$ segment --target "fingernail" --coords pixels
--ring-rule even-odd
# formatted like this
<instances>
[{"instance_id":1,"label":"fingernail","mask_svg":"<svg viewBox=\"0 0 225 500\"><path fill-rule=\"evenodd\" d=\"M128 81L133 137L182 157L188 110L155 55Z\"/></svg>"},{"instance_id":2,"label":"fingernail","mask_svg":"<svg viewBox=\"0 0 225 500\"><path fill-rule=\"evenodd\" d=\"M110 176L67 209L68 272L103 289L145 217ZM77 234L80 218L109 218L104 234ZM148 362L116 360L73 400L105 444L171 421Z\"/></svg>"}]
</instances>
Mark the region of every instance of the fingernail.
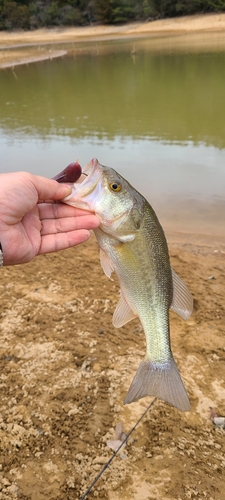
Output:
<instances>
[{"instance_id":1,"label":"fingernail","mask_svg":"<svg viewBox=\"0 0 225 500\"><path fill-rule=\"evenodd\" d=\"M71 193L72 192L72 188L71 185L63 184L61 184L62 187L66 187L65 188L67 191L67 195Z\"/></svg>"}]
</instances>

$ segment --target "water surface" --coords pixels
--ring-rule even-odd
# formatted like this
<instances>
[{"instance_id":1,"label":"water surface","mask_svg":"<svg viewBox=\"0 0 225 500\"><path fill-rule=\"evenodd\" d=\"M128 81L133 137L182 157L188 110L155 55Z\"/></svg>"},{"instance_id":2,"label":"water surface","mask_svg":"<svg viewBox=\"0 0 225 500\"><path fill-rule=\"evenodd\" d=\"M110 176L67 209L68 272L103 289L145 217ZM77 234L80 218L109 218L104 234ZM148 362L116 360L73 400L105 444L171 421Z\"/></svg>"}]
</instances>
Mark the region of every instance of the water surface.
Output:
<instances>
[{"instance_id":1,"label":"water surface","mask_svg":"<svg viewBox=\"0 0 225 500\"><path fill-rule=\"evenodd\" d=\"M178 231L203 233L224 234L225 194L225 45L215 42L214 34L213 50L207 49L206 44L187 48L173 38L135 40L116 42L92 42L89 52L60 59L18 67L14 70L8 70L0 72L0 139L1 171L25 170L50 177L77 158L83 166L93 157L97 157L101 163L111 166L120 172L144 194L156 210L164 227Z\"/></svg>"}]
</instances>

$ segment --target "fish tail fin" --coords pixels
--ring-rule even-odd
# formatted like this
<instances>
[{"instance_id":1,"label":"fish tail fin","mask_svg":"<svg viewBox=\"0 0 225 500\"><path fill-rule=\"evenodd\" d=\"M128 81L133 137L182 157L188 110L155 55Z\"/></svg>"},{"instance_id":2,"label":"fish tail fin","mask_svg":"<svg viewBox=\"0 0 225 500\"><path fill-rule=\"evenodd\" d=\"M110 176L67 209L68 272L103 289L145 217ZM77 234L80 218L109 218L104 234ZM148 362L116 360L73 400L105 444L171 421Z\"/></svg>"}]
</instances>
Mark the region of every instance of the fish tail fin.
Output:
<instances>
[{"instance_id":1,"label":"fish tail fin","mask_svg":"<svg viewBox=\"0 0 225 500\"><path fill-rule=\"evenodd\" d=\"M186 411L190 410L190 403L176 364L172 356L169 361L165 363L154 363L149 360L145 360L141 362L124 401L124 404L128 404L147 396L155 396L169 403L182 411Z\"/></svg>"}]
</instances>

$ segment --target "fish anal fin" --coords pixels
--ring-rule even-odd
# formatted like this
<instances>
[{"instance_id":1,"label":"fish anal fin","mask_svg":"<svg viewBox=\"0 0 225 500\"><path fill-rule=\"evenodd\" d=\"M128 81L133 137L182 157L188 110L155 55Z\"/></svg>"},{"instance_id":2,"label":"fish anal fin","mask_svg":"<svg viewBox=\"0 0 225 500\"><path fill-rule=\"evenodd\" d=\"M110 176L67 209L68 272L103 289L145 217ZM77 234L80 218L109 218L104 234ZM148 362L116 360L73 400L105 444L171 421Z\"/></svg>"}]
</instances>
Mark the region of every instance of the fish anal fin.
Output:
<instances>
[{"instance_id":1,"label":"fish anal fin","mask_svg":"<svg viewBox=\"0 0 225 500\"><path fill-rule=\"evenodd\" d=\"M179 410L184 411L190 410L190 403L184 386L174 359L170 358L169 362L163 363L153 363L149 360L141 362L124 401L124 404L128 404L147 396L154 396L159 398L178 408Z\"/></svg>"},{"instance_id":2,"label":"fish anal fin","mask_svg":"<svg viewBox=\"0 0 225 500\"><path fill-rule=\"evenodd\" d=\"M107 277L110 278L113 271L114 271L114 267L112 262L111 260L106 253L101 247L100 249L100 262L103 270Z\"/></svg>"},{"instance_id":3,"label":"fish anal fin","mask_svg":"<svg viewBox=\"0 0 225 500\"><path fill-rule=\"evenodd\" d=\"M117 305L115 311L113 315L113 323L114 327L119 328L130 321L136 317L136 315L127 303L121 290L121 296Z\"/></svg>"},{"instance_id":4,"label":"fish anal fin","mask_svg":"<svg viewBox=\"0 0 225 500\"><path fill-rule=\"evenodd\" d=\"M180 315L183 319L187 320L190 316L192 312L193 308L193 298L187 286L182 280L176 273L172 268L173 290L173 297L172 302L170 308L175 312Z\"/></svg>"}]
</instances>

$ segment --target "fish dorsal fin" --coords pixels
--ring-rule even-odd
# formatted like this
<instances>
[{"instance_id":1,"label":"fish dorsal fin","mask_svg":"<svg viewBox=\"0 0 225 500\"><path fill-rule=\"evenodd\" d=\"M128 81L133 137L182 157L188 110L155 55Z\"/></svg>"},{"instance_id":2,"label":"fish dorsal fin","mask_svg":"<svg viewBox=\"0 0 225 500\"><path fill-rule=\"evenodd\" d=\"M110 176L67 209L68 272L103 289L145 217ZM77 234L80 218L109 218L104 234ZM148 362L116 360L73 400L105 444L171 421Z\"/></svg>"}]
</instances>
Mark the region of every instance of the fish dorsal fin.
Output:
<instances>
[{"instance_id":1,"label":"fish dorsal fin","mask_svg":"<svg viewBox=\"0 0 225 500\"><path fill-rule=\"evenodd\" d=\"M183 319L187 320L190 316L192 312L193 308L193 299L191 294L187 286L182 280L176 273L172 268L173 291L173 297L171 306L171 309L181 316Z\"/></svg>"},{"instance_id":2,"label":"fish dorsal fin","mask_svg":"<svg viewBox=\"0 0 225 500\"><path fill-rule=\"evenodd\" d=\"M114 271L114 267L112 262L111 260L106 253L101 247L100 249L100 262L103 270L107 277L110 278L113 271Z\"/></svg>"},{"instance_id":3,"label":"fish dorsal fin","mask_svg":"<svg viewBox=\"0 0 225 500\"><path fill-rule=\"evenodd\" d=\"M121 296L119 301L116 307L115 311L113 315L113 323L114 327L118 328L122 326L130 321L136 317L136 315L127 303L124 297L122 292L121 291Z\"/></svg>"}]
</instances>

